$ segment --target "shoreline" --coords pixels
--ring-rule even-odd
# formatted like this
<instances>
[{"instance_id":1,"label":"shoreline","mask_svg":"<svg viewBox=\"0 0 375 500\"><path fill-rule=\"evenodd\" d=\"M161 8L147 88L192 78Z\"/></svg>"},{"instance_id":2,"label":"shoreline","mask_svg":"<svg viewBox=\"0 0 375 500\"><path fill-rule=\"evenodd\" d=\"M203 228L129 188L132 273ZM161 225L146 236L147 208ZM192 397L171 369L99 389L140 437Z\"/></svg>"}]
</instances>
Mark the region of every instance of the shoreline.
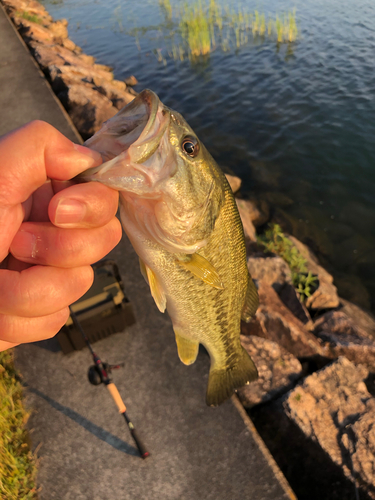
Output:
<instances>
[{"instance_id":1,"label":"shoreline","mask_svg":"<svg viewBox=\"0 0 375 500\"><path fill-rule=\"evenodd\" d=\"M284 235L307 261L307 270L317 276L319 285L302 307L293 286L290 268L280 257L265 251L257 241L256 229L267 223L267 216L261 206L251 201L236 198L246 236L248 252L248 266L253 277L258 281L261 303L255 319L248 325L243 324L242 341L261 367L264 352L270 353L276 344L280 349L276 357L269 356L267 367L259 371L261 376L257 386L252 385L240 392L240 398L246 408L254 408L266 401L276 402L297 386L301 380L308 380L312 374L321 374L327 364L342 356L356 364L363 364L373 373L375 369L375 322L373 317L353 304L339 297L331 275L319 264L317 259L309 248L292 236ZM1 0L6 10L55 93L83 138L88 138L100 128L101 124L134 98L135 93L130 82L116 80L110 67L95 63L95 58L86 54L69 39L66 20L53 21L44 6L33 0ZM269 384L267 377L276 378L275 359L287 359L288 355L293 363L274 386ZM237 184L239 189L240 179L229 175L229 180L235 193ZM252 335L261 340L251 343ZM314 367L311 361L320 358ZM343 432L338 423L337 433ZM302 366L307 358L307 368ZM344 466L343 474L348 476Z\"/></svg>"}]
</instances>

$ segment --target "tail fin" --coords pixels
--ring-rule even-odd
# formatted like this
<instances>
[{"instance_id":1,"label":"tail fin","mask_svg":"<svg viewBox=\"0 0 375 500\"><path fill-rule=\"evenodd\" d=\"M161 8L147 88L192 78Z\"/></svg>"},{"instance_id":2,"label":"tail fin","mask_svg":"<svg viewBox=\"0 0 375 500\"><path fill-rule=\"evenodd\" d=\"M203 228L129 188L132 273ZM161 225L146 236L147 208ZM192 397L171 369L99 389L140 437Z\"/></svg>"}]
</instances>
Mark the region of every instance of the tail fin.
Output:
<instances>
[{"instance_id":1,"label":"tail fin","mask_svg":"<svg viewBox=\"0 0 375 500\"><path fill-rule=\"evenodd\" d=\"M241 347L241 351L234 367L220 370L210 370L206 398L206 402L208 406L218 406L231 396L234 391L239 388L258 378L258 373L254 363L243 347Z\"/></svg>"}]
</instances>

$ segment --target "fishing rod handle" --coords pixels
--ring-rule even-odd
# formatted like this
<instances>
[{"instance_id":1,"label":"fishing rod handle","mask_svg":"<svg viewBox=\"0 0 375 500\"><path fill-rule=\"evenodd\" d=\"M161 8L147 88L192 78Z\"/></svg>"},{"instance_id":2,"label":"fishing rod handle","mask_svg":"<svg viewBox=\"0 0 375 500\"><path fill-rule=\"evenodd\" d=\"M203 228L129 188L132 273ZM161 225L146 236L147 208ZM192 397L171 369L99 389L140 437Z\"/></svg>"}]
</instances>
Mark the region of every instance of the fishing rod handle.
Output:
<instances>
[{"instance_id":1,"label":"fishing rod handle","mask_svg":"<svg viewBox=\"0 0 375 500\"><path fill-rule=\"evenodd\" d=\"M134 426L127 415L125 411L123 414L126 421L134 441L135 442L138 449L142 458L144 459L149 456L149 453L143 443L138 436L134 427Z\"/></svg>"},{"instance_id":2,"label":"fishing rod handle","mask_svg":"<svg viewBox=\"0 0 375 500\"><path fill-rule=\"evenodd\" d=\"M126 411L126 407L117 388L113 382L109 382L111 383L106 384L108 389L118 408L120 413L124 413Z\"/></svg>"}]
</instances>

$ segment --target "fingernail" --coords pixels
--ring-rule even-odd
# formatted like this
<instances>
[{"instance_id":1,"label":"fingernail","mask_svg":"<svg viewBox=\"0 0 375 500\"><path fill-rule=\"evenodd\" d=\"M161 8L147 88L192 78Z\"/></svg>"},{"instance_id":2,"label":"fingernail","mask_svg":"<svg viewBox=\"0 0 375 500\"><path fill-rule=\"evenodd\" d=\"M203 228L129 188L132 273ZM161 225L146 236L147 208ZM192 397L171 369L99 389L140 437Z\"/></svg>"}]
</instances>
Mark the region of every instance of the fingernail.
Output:
<instances>
[{"instance_id":1,"label":"fingernail","mask_svg":"<svg viewBox=\"0 0 375 500\"><path fill-rule=\"evenodd\" d=\"M60 226L69 225L80 222L84 219L86 212L86 205L79 201L72 199L66 199L60 201L56 209L56 211L54 223Z\"/></svg>"},{"instance_id":2,"label":"fingernail","mask_svg":"<svg viewBox=\"0 0 375 500\"><path fill-rule=\"evenodd\" d=\"M102 163L102 158L100 153L96 151L86 147L78 144L74 144L73 146L75 150L81 154L82 154L94 160L95 164L98 165Z\"/></svg>"},{"instance_id":3,"label":"fingernail","mask_svg":"<svg viewBox=\"0 0 375 500\"><path fill-rule=\"evenodd\" d=\"M21 230L16 234L13 240L10 249L12 254L17 258L36 258L38 251L37 246L39 238L37 238L34 234Z\"/></svg>"}]
</instances>

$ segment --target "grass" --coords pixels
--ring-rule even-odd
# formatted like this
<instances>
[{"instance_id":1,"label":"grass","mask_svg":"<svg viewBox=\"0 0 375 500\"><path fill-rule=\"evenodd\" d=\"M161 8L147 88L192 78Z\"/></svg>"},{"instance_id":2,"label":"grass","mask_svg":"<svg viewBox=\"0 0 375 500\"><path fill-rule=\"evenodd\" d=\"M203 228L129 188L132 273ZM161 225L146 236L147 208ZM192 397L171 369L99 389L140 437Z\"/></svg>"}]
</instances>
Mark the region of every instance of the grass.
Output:
<instances>
[{"instance_id":1,"label":"grass","mask_svg":"<svg viewBox=\"0 0 375 500\"><path fill-rule=\"evenodd\" d=\"M170 0L158 0L164 19L162 26L169 26L167 39L173 33L172 49L168 53L174 59L195 58L208 55L219 46L224 52L233 48L237 49L247 44L251 38L255 40L263 40L267 38L275 41L278 45L284 43L292 43L296 41L298 34L295 9L280 16L266 18L265 14L261 13L257 10L253 11L243 8L222 8L216 0L196 0L182 3L178 2L172 5Z\"/></svg>"},{"instance_id":2,"label":"grass","mask_svg":"<svg viewBox=\"0 0 375 500\"><path fill-rule=\"evenodd\" d=\"M42 24L43 22L43 20L36 15L28 13L29 12L24 11L20 12L19 10L16 14L17 14L17 16L24 19L38 24Z\"/></svg>"},{"instance_id":3,"label":"grass","mask_svg":"<svg viewBox=\"0 0 375 500\"><path fill-rule=\"evenodd\" d=\"M291 269L293 286L294 286L299 296L301 302L304 302L312 293L315 288L317 281L317 277L310 272L307 271L307 261L300 253L290 240L284 234L278 224L273 224L266 230L264 234L258 238L259 240L269 252L277 254L285 260Z\"/></svg>"},{"instance_id":4,"label":"grass","mask_svg":"<svg viewBox=\"0 0 375 500\"><path fill-rule=\"evenodd\" d=\"M14 366L12 349L0 353L0 497L9 500L37 500L36 477L36 460L29 447L28 436L25 426L30 414L24 409L22 401L22 386Z\"/></svg>"}]
</instances>

